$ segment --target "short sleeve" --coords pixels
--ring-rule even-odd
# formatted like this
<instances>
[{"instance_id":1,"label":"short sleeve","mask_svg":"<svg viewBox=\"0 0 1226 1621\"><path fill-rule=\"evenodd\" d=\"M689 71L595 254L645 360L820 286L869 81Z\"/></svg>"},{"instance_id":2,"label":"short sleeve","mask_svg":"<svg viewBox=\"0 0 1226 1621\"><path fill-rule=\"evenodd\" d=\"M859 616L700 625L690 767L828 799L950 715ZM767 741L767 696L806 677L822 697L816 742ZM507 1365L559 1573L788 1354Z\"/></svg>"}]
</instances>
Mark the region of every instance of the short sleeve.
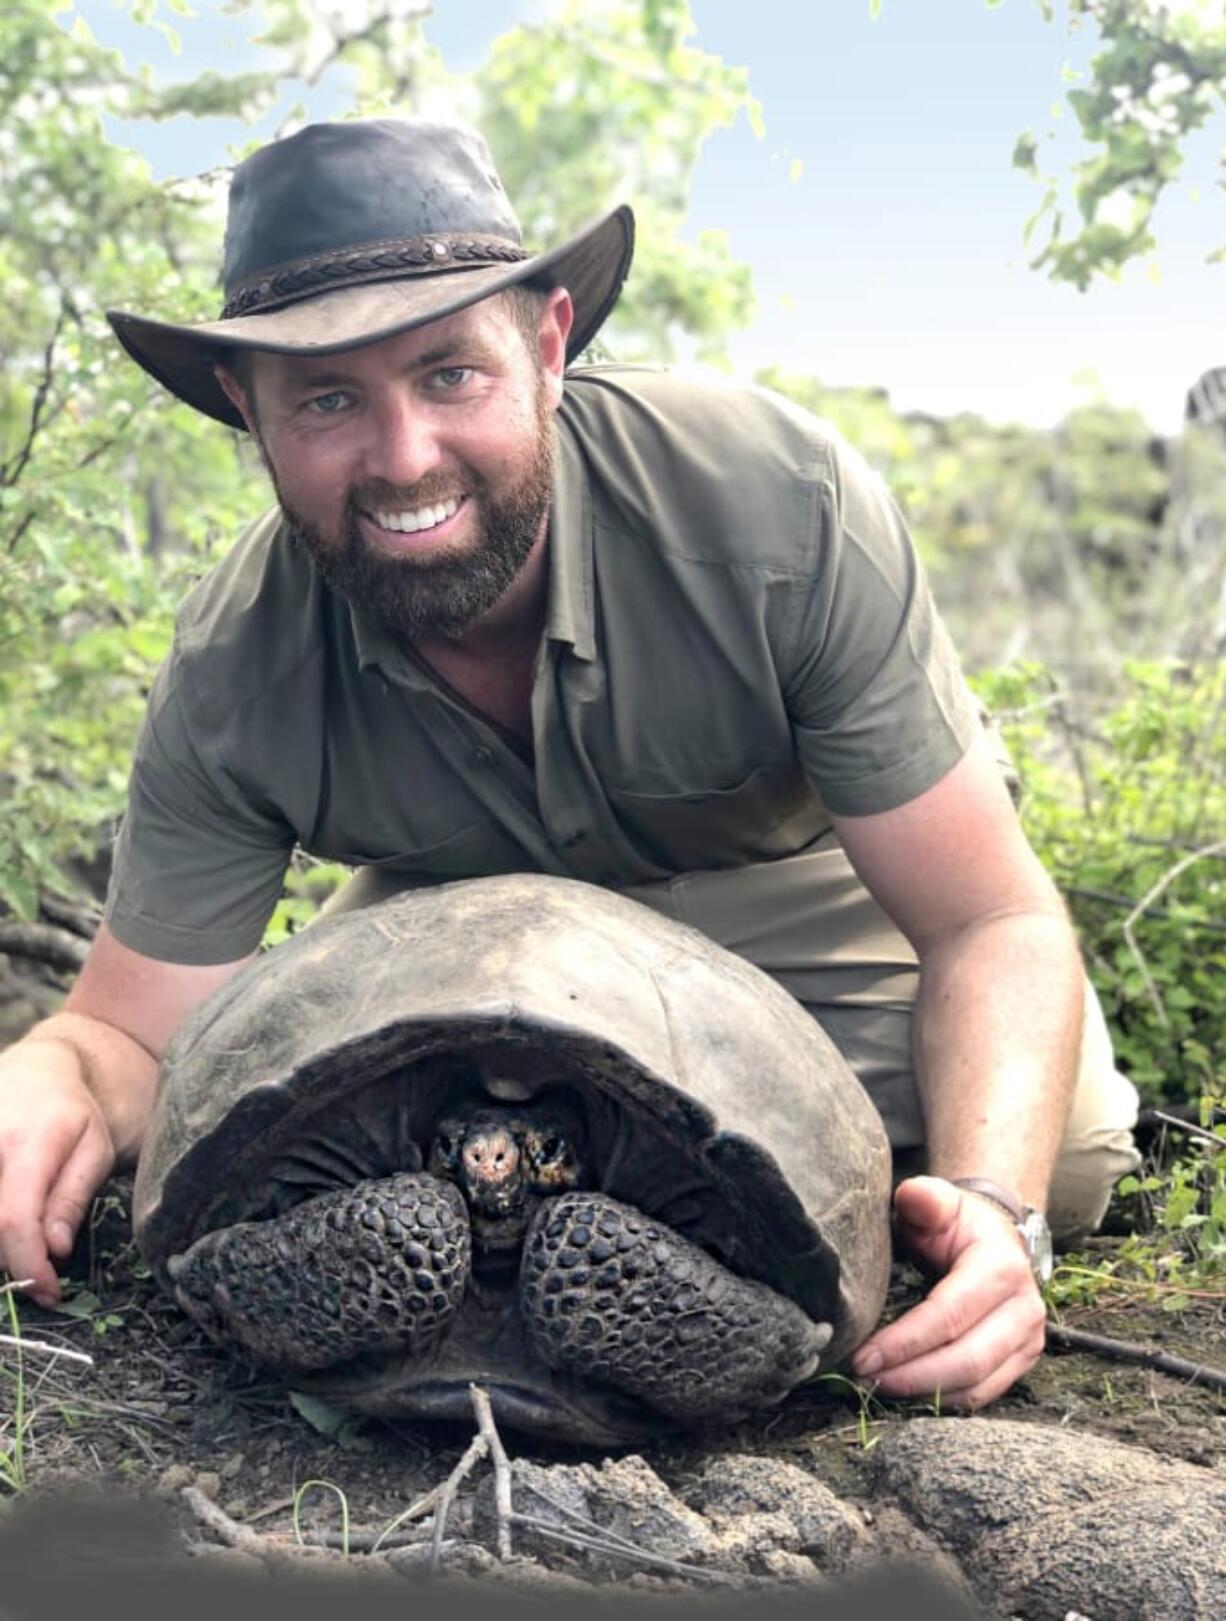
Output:
<instances>
[{"instance_id":1,"label":"short sleeve","mask_svg":"<svg viewBox=\"0 0 1226 1621\"><path fill-rule=\"evenodd\" d=\"M901 516L880 479L841 439L831 438L829 476L819 484L817 566L813 579L799 584L784 686L800 760L828 809L836 815L863 815L889 810L918 796L938 781L966 753L979 725L979 713L932 599L923 567Z\"/></svg>"},{"instance_id":2,"label":"short sleeve","mask_svg":"<svg viewBox=\"0 0 1226 1621\"><path fill-rule=\"evenodd\" d=\"M195 965L235 961L255 949L278 898L295 839L291 827L269 807L260 807L227 770L218 740L192 725L178 661L173 651L156 678L135 753L127 807L115 844L105 918L119 942L157 960Z\"/></svg>"}]
</instances>

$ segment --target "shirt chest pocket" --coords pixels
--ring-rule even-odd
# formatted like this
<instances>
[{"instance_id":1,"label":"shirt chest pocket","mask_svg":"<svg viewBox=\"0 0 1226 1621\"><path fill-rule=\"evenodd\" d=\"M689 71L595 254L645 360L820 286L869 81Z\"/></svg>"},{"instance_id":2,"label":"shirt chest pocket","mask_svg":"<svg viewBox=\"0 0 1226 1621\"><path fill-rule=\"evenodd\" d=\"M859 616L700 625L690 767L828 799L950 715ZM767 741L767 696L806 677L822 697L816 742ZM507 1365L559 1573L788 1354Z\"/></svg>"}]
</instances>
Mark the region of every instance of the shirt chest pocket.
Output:
<instances>
[{"instance_id":1,"label":"shirt chest pocket","mask_svg":"<svg viewBox=\"0 0 1226 1621\"><path fill-rule=\"evenodd\" d=\"M657 862L677 872L735 866L791 856L830 828L829 816L798 764L761 766L730 786L704 784L682 792L655 795L610 790L607 797L625 831Z\"/></svg>"}]
</instances>

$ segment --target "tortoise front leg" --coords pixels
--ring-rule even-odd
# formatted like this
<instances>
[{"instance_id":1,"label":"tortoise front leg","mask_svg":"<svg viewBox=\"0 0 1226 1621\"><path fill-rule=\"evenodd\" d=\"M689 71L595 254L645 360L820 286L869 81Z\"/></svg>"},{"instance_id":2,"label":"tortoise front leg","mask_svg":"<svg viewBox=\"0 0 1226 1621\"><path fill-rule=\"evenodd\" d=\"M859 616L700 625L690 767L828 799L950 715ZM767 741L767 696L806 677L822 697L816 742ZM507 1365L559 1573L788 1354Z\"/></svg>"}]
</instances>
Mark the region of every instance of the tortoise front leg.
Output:
<instances>
[{"instance_id":1,"label":"tortoise front leg","mask_svg":"<svg viewBox=\"0 0 1226 1621\"><path fill-rule=\"evenodd\" d=\"M412 1355L432 1350L461 1300L470 1274L471 1242L467 1210L458 1189L425 1173L402 1173L314 1197L277 1219L243 1223L207 1235L167 1263L180 1306L220 1341L232 1343L253 1361L283 1373L312 1372L363 1353L402 1349Z\"/></svg>"},{"instance_id":2,"label":"tortoise front leg","mask_svg":"<svg viewBox=\"0 0 1226 1621\"><path fill-rule=\"evenodd\" d=\"M668 1415L684 1421L733 1417L747 1410L774 1404L814 1372L831 1332L829 1325L815 1323L795 1304L763 1284L737 1277L701 1248L633 1208L599 1194L568 1193L546 1201L534 1219L525 1244L521 1273L521 1307L528 1335L539 1355L552 1366L615 1384Z\"/></svg>"}]
</instances>

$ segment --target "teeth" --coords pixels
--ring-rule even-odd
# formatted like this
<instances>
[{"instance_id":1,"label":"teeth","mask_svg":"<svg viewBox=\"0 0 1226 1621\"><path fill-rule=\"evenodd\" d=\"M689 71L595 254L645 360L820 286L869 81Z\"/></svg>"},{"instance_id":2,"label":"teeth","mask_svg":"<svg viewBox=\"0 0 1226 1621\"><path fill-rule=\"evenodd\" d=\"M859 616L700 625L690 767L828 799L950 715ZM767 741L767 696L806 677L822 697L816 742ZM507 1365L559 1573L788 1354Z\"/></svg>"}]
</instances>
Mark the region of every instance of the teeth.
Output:
<instances>
[{"instance_id":1,"label":"teeth","mask_svg":"<svg viewBox=\"0 0 1226 1621\"><path fill-rule=\"evenodd\" d=\"M379 511L372 514L379 527L395 532L415 533L437 526L456 512L460 504L460 498L451 498L445 502L413 511L399 512Z\"/></svg>"}]
</instances>

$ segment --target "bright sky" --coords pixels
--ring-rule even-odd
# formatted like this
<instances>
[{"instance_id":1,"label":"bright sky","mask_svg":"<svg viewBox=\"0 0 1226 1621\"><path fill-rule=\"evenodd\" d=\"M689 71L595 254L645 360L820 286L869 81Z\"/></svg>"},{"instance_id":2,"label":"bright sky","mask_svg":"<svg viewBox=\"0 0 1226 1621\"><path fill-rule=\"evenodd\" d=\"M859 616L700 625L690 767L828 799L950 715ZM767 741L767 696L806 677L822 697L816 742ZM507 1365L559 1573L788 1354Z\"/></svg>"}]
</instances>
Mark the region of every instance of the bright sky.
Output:
<instances>
[{"instance_id":1,"label":"bright sky","mask_svg":"<svg viewBox=\"0 0 1226 1621\"><path fill-rule=\"evenodd\" d=\"M746 69L764 112L766 138L755 137L746 119L709 140L697 172L686 229L722 228L753 272L760 305L756 323L732 345L738 368L778 362L831 383L885 386L896 406L943 415L970 408L991 418L1046 424L1095 392L1139 409L1159 432L1177 431L1187 389L1207 366L1226 363L1226 266L1206 266L1208 253L1226 241L1226 202L1221 191L1222 121L1196 138L1181 177L1159 212L1157 262L1129 267L1122 282L1086 292L1054 286L1026 266L1021 227L1040 199L1039 188L1010 166L1014 141L1028 127L1041 138L1041 165L1059 169L1079 152L1063 71L1085 65L1095 42L1088 29L1070 37L1063 22L1045 23L1038 0L883 0L875 22L867 0L692 0L699 45ZM170 78L208 67L236 72L258 64L259 12L224 17L218 0L197 0L195 19L168 16L184 42L178 57L123 17L112 0L78 0L97 36ZM437 0L428 33L454 71L475 67L499 32L547 8L548 0ZM252 139L246 125L183 120L180 125L123 131L162 175L190 172L226 160L226 141ZM334 116L347 108L345 75L331 72L308 100L312 117ZM301 89L287 85L284 107L266 122L271 129Z\"/></svg>"}]
</instances>

